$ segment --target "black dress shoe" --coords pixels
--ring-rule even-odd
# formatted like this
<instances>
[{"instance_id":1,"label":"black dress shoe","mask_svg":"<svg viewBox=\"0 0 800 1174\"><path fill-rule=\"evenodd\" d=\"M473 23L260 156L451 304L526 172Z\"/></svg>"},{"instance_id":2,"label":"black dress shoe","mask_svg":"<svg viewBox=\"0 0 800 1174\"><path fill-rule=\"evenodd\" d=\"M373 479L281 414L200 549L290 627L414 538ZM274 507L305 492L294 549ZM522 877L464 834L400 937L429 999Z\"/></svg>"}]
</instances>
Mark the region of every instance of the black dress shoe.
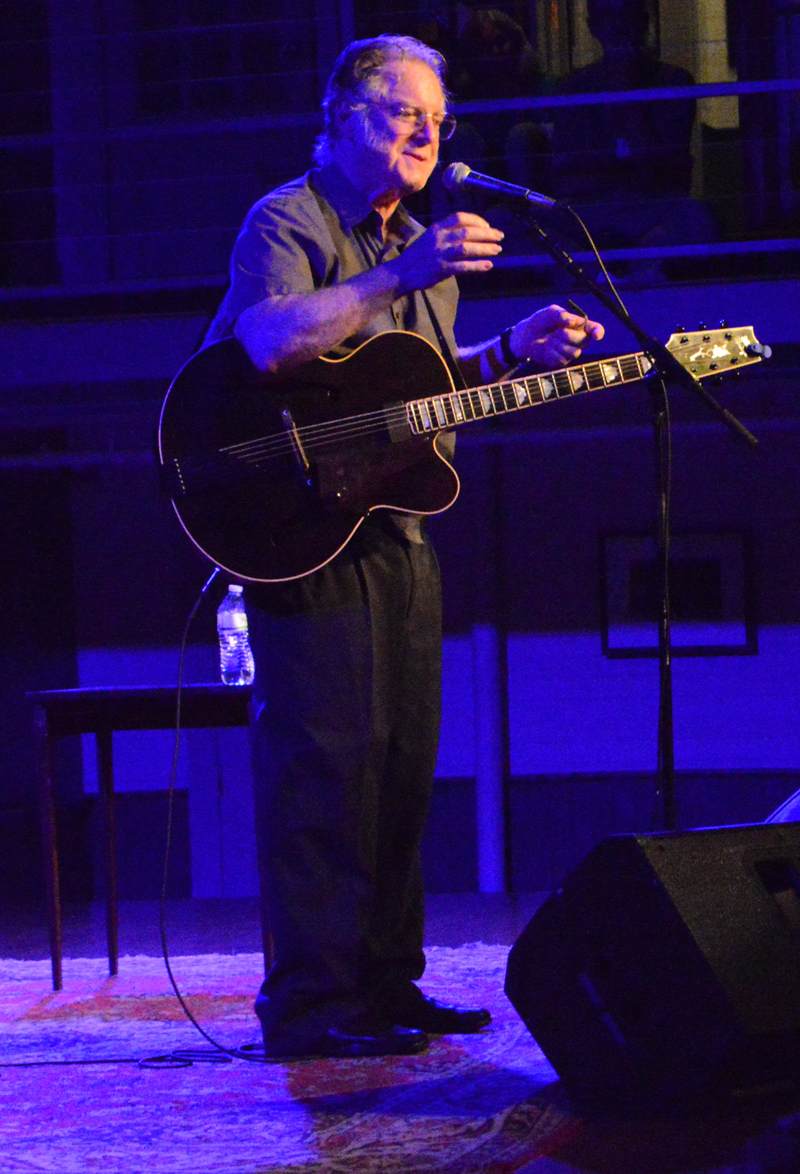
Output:
<instances>
[{"instance_id":1,"label":"black dress shoe","mask_svg":"<svg viewBox=\"0 0 800 1174\"><path fill-rule=\"evenodd\" d=\"M264 1031L264 1053L266 1058L286 1060L317 1057L334 1058L351 1058L396 1055L415 1055L425 1051L429 1042L424 1030L392 1023L387 1020L365 1017L338 1027L333 1027L318 1036L311 1038L289 1031Z\"/></svg>"},{"instance_id":2,"label":"black dress shoe","mask_svg":"<svg viewBox=\"0 0 800 1174\"><path fill-rule=\"evenodd\" d=\"M414 988L412 993L391 997L382 1007L383 1014L394 1023L435 1034L475 1033L490 1025L491 1015L487 1009L466 1008L444 1004Z\"/></svg>"}]
</instances>

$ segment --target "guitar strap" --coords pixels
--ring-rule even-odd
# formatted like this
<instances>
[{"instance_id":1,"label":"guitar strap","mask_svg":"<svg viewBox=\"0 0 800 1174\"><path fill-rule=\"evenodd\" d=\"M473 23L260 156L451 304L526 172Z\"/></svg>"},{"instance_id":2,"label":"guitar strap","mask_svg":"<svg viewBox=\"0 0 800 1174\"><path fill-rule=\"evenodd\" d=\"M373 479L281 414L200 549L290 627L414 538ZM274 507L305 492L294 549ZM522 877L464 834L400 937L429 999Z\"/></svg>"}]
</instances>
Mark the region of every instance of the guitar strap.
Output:
<instances>
[{"instance_id":1,"label":"guitar strap","mask_svg":"<svg viewBox=\"0 0 800 1174\"><path fill-rule=\"evenodd\" d=\"M450 372L456 390L466 390L466 385L454 355L447 341L438 319L425 290L421 290L420 292L440 346L441 354Z\"/></svg>"}]
</instances>

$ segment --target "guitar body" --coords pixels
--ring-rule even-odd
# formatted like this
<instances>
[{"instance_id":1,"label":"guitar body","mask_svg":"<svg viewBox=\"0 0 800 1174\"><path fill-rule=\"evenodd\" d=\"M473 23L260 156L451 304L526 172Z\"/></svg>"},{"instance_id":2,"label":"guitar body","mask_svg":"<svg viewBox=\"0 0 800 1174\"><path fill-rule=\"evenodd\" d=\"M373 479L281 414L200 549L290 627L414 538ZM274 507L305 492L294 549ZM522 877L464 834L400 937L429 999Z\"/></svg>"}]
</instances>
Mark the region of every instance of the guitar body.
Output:
<instances>
[{"instance_id":1,"label":"guitar body","mask_svg":"<svg viewBox=\"0 0 800 1174\"><path fill-rule=\"evenodd\" d=\"M649 353L640 352L456 391L446 365L432 344L412 333L396 331L376 335L343 360L316 359L287 376L271 380L257 372L240 344L232 338L213 345L193 356L173 381L163 405L157 440L162 480L184 530L204 555L240 579L274 583L301 577L324 565L343 548L369 513L380 508L421 515L442 512L454 502L460 489L457 474L436 448L438 436L455 426L645 378L655 366ZM672 334L660 360L689 372L694 381L769 357L750 327Z\"/></svg>"},{"instance_id":2,"label":"guitar body","mask_svg":"<svg viewBox=\"0 0 800 1174\"><path fill-rule=\"evenodd\" d=\"M276 382L258 374L237 339L224 339L193 356L173 381L162 408L157 441L163 479L183 528L202 553L238 578L271 583L299 577L325 564L341 550L370 511L382 508L424 515L448 509L459 493L458 475L436 449L436 437L413 435L401 407L410 398L452 393L450 374L435 348L419 336L399 331L379 334L343 360L317 359ZM349 421L367 418L370 427L352 427Z\"/></svg>"}]
</instances>

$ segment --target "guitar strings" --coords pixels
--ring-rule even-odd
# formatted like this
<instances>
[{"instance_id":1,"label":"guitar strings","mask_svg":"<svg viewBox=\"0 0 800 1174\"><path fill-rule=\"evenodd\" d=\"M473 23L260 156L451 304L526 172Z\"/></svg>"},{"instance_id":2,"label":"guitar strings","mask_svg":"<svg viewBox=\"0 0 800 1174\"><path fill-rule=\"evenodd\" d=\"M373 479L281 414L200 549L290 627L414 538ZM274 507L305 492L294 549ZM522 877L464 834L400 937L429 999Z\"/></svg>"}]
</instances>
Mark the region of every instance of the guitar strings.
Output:
<instances>
[{"instance_id":1,"label":"guitar strings","mask_svg":"<svg viewBox=\"0 0 800 1174\"><path fill-rule=\"evenodd\" d=\"M395 408L381 409L349 417L343 420L336 420L298 426L297 431L301 438L312 444L321 439L326 439L330 436L338 438L343 433L350 433L354 435L360 435L366 432L377 431L389 424L399 424L407 418L406 405ZM283 438L291 441L292 432L287 431L229 446L219 451L236 453L255 445Z\"/></svg>"},{"instance_id":2,"label":"guitar strings","mask_svg":"<svg viewBox=\"0 0 800 1174\"><path fill-rule=\"evenodd\" d=\"M404 424L409 420L405 406L397 409L390 409L351 417L344 421L333 421L320 424L297 426L296 435L290 431L270 435L224 448L219 451L240 460L249 461L264 459L292 451L299 438L302 448L314 451L349 440L356 440L384 433L394 425ZM421 434L409 428L409 437L422 434L429 434L446 428L448 423L438 423L438 414L435 426ZM464 420L481 418L474 412L471 417L463 416ZM451 423L458 422L451 407ZM436 413L430 413L432 419Z\"/></svg>"},{"instance_id":3,"label":"guitar strings","mask_svg":"<svg viewBox=\"0 0 800 1174\"><path fill-rule=\"evenodd\" d=\"M335 443L343 439L359 438L407 421L409 409L418 404L424 406L432 420L439 415L432 406L437 400L446 405L455 395L460 401L463 420L478 419L494 413L485 409L485 397L497 408L497 392L504 396L503 388L515 383L535 384L541 396L540 376L533 376L523 379L486 385L468 390L447 392L441 395L418 399L395 407L383 408L337 421L330 421L298 426L297 433L304 447L318 447L326 443ZM264 454L271 448L292 450L292 432L282 432L225 447L219 451L241 458ZM460 422L451 404L450 411L451 419L430 430L435 431L446 427L451 423ZM464 413L465 405L469 405L471 415ZM508 411L508 405L503 398L503 411Z\"/></svg>"},{"instance_id":4,"label":"guitar strings","mask_svg":"<svg viewBox=\"0 0 800 1174\"><path fill-rule=\"evenodd\" d=\"M315 450L344 440L359 439L382 432L388 427L406 422L411 405L424 404L430 417L435 423L430 432L442 430L450 424L483 418L497 411L497 391L503 398L502 412L510 409L504 398L504 388L520 383L526 387L529 404L533 404L530 394L531 385L535 387L539 398L534 402L544 402L541 380L566 375L564 370L486 385L462 391L454 391L389 408L383 408L343 419L298 426L296 436L290 431L277 433L226 447L218 451L245 463L255 463L293 452L298 438L303 449ZM440 423L433 405L437 400L445 404L454 396L458 397L462 410L462 420L457 419L451 403L450 412L453 419ZM571 370L581 372L586 382L577 390L568 375L566 388L572 395L588 386L588 377L592 371L602 372L604 361L598 360ZM639 359L641 354L633 354L606 361L615 365L624 363L626 359ZM494 412L485 408L485 396L493 404ZM622 371L618 367L618 380L627 381ZM470 415L463 414L465 405L469 405Z\"/></svg>"},{"instance_id":5,"label":"guitar strings","mask_svg":"<svg viewBox=\"0 0 800 1174\"><path fill-rule=\"evenodd\" d=\"M296 431L302 447L316 451L328 445L339 443L343 439L359 439L383 432L391 425L406 422L407 412L403 409L366 413L362 416L351 417L346 421L334 422L318 425L299 426ZM296 440L292 432L288 431L270 435L220 449L219 451L242 461L262 460L294 451Z\"/></svg>"},{"instance_id":6,"label":"guitar strings","mask_svg":"<svg viewBox=\"0 0 800 1174\"><path fill-rule=\"evenodd\" d=\"M221 448L216 454L246 464L257 464L284 455L294 455L297 445L314 453L327 446L380 434L409 421L409 415L417 404L420 415L427 414L432 426L419 433L409 425L409 436L431 435L456 423L468 422L543 402L547 399L542 387L543 380L558 381L562 386L559 396L566 390L573 395L590 389L590 379L596 373L602 377L602 387L612 383L633 381L642 377L639 365L644 353L639 352L604 360L595 360L587 364L458 391L454 390L438 396L425 397L392 407L385 407L342 419L297 426L296 431L287 430ZM525 386L527 403L508 405L504 390L518 384ZM637 363L637 374L625 374L622 365L631 360ZM214 467L214 460L209 460L194 467L194 472L201 473ZM576 387L571 380L575 372L581 372L583 382ZM451 397L457 397L462 415L457 417ZM442 421L434 404L442 404L446 419ZM606 372L609 367L615 368L615 378L607 380ZM536 392L535 398L530 395L532 386Z\"/></svg>"}]
</instances>

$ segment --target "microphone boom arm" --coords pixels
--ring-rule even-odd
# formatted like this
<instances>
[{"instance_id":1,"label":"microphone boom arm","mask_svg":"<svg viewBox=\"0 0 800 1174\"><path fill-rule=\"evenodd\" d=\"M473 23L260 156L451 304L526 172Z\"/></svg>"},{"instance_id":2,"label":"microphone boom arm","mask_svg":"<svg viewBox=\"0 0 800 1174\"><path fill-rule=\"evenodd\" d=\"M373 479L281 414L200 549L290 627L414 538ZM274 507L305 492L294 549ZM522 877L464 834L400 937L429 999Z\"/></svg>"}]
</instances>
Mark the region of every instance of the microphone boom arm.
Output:
<instances>
[{"instance_id":1,"label":"microphone boom arm","mask_svg":"<svg viewBox=\"0 0 800 1174\"><path fill-rule=\"evenodd\" d=\"M591 277L583 269L577 261L541 226L536 218L531 215L530 223L544 249L634 335L666 380L676 383L697 395L722 422L742 437L753 447L757 446L758 440L733 414L721 406L705 387L688 369L681 365L664 344L650 335L632 319L625 308Z\"/></svg>"}]
</instances>

